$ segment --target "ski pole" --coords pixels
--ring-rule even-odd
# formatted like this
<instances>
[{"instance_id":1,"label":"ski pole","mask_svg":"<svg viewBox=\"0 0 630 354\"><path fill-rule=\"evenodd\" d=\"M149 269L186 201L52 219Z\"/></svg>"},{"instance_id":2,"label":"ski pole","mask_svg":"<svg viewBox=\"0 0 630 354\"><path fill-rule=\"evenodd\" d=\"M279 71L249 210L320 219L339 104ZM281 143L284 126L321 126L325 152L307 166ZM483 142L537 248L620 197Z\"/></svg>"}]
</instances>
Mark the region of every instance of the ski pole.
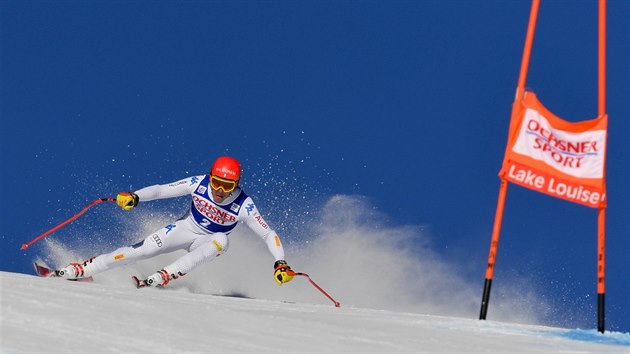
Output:
<instances>
[{"instance_id":1,"label":"ski pole","mask_svg":"<svg viewBox=\"0 0 630 354\"><path fill-rule=\"evenodd\" d=\"M102 202L114 202L117 200L114 198L101 198L96 200L95 200L89 204L78 213L72 217L58 225L49 230L27 243L22 245L21 250L25 250L31 245L62 227L68 224L78 218L90 208L93 206Z\"/></svg>"},{"instance_id":2,"label":"ski pole","mask_svg":"<svg viewBox=\"0 0 630 354\"><path fill-rule=\"evenodd\" d=\"M294 272L294 271L289 269L287 272L289 275L293 276L297 275L306 277L312 285L316 288L323 294L327 297L334 303L335 307L340 307L340 303L335 300L325 291L311 279L309 275L305 273L298 272Z\"/></svg>"}]
</instances>

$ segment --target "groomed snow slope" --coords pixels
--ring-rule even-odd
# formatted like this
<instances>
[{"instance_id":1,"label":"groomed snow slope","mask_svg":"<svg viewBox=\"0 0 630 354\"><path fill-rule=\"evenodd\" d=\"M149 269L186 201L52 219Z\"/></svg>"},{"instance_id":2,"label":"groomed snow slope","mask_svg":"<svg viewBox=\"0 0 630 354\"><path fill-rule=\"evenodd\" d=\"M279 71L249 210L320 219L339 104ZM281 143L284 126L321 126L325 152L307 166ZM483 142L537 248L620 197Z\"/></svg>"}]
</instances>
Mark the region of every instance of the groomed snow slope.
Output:
<instances>
[{"instance_id":1,"label":"groomed snow slope","mask_svg":"<svg viewBox=\"0 0 630 354\"><path fill-rule=\"evenodd\" d=\"M574 330L398 312L326 305L198 294L179 289L136 289L131 285L75 282L0 271L1 301L1 326L0 353L48 352L67 353L149 352L153 353L212 352L288 352L292 353L339 352L372 353L380 352L517 353L630 353L630 335L626 333L607 333L602 335L593 330Z\"/></svg>"}]
</instances>

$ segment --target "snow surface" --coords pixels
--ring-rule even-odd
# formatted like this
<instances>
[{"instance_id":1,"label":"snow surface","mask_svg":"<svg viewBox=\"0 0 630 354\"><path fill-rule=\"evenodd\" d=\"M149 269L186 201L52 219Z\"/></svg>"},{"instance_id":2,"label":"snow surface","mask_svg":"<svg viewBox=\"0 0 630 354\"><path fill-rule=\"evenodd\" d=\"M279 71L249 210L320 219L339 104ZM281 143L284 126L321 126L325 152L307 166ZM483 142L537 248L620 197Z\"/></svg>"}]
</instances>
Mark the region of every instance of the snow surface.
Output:
<instances>
[{"instance_id":1,"label":"snow surface","mask_svg":"<svg viewBox=\"0 0 630 354\"><path fill-rule=\"evenodd\" d=\"M97 274L93 283L49 279L23 274L0 272L0 353L80 353L143 352L157 353L186 352L286 352L290 353L349 352L550 353L630 353L630 334L610 331L602 335L592 328L576 329L578 325L540 326L556 318L585 316L592 319L596 312L586 307L582 313L566 313L537 295L537 284L514 276L498 279L492 294L487 321L478 321L484 259L462 258L455 261L438 255L433 249L430 235L420 226L390 225L360 197L336 196L329 200L320 212L299 218L309 220L309 224L301 226L300 235L280 231L289 264L297 271L306 273L342 305L338 309L302 276L280 287L273 281L273 260L262 241L244 227L238 226L230 236L229 249L221 256L171 283L164 289L134 289L130 275L146 276L168 264L181 255L181 251L157 257ZM23 256L53 267L58 267L136 242L172 221L174 216L147 208L131 213L110 214L105 208L99 217L109 217L111 228L90 228L90 217L80 220L28 249ZM473 269L472 282L467 277L467 268ZM275 230L285 229L280 223Z\"/></svg>"},{"instance_id":2,"label":"snow surface","mask_svg":"<svg viewBox=\"0 0 630 354\"><path fill-rule=\"evenodd\" d=\"M25 353L29 352L68 353L148 352L152 353L191 352L234 352L277 353L351 352L364 353L390 352L507 353L630 353L630 335L623 333L600 334L594 330L576 330L400 312L352 307L278 301L191 293L182 288L162 289L135 289L131 283L114 285L99 283L75 282L0 271L2 325L0 347L1 353ZM293 286L311 286L295 278Z\"/></svg>"}]
</instances>

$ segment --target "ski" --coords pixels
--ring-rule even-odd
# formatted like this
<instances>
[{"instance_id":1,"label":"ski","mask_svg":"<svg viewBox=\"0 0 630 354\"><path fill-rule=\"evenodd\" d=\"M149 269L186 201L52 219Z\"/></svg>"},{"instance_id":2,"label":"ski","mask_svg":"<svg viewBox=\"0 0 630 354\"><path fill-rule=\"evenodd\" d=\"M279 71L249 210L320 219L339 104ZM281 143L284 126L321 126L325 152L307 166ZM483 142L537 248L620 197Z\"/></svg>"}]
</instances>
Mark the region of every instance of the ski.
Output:
<instances>
[{"instance_id":1,"label":"ski","mask_svg":"<svg viewBox=\"0 0 630 354\"><path fill-rule=\"evenodd\" d=\"M54 276L54 272L50 269L46 267L42 266L35 262L34 264L35 270L37 275L41 277L47 277Z\"/></svg>"},{"instance_id":2,"label":"ski","mask_svg":"<svg viewBox=\"0 0 630 354\"><path fill-rule=\"evenodd\" d=\"M133 283L138 289L143 288L148 286L144 280L140 280L138 277L134 276L130 277L132 278Z\"/></svg>"},{"instance_id":3,"label":"ski","mask_svg":"<svg viewBox=\"0 0 630 354\"><path fill-rule=\"evenodd\" d=\"M56 273L56 271L41 265L34 261L34 265L35 269L37 275L41 277L59 277ZM91 282L93 281L93 277L89 276L91 277L72 279L68 279L66 280L75 281Z\"/></svg>"}]
</instances>

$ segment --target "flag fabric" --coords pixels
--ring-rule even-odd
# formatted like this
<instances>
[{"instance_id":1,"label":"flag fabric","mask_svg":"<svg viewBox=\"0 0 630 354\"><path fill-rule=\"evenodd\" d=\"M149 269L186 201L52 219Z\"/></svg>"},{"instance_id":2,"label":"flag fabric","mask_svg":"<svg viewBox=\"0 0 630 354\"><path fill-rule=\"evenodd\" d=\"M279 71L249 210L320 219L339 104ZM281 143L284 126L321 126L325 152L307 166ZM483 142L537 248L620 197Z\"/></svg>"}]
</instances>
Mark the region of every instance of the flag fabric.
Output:
<instances>
[{"instance_id":1,"label":"flag fabric","mask_svg":"<svg viewBox=\"0 0 630 354\"><path fill-rule=\"evenodd\" d=\"M569 122L556 116L544 107L533 92L527 90L522 100L518 100L514 103L506 151L502 167L499 175L513 183L553 196L594 208L598 208L605 204L605 165L607 130L607 115L590 120L578 122Z\"/></svg>"}]
</instances>

